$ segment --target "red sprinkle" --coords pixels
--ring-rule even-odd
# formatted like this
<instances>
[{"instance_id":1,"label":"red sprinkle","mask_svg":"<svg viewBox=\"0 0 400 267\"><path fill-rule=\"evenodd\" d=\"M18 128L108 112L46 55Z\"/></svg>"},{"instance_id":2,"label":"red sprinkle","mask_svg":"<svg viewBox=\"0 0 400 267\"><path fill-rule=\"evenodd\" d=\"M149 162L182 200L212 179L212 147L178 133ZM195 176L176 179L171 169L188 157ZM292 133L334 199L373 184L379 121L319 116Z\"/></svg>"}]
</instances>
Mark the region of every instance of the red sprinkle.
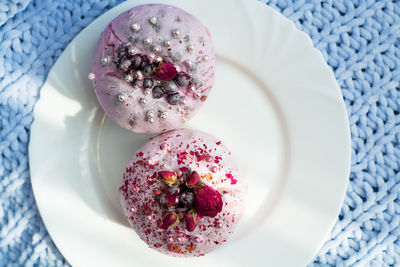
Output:
<instances>
[{"instance_id":1,"label":"red sprinkle","mask_svg":"<svg viewBox=\"0 0 400 267\"><path fill-rule=\"evenodd\" d=\"M178 164L184 164L188 158L192 158L190 156L187 152L183 152L179 150L178 153Z\"/></svg>"},{"instance_id":2,"label":"red sprinkle","mask_svg":"<svg viewBox=\"0 0 400 267\"><path fill-rule=\"evenodd\" d=\"M227 173L225 176L229 179L231 179L231 184L233 185L237 183L237 180L232 177L234 176L230 173Z\"/></svg>"}]
</instances>

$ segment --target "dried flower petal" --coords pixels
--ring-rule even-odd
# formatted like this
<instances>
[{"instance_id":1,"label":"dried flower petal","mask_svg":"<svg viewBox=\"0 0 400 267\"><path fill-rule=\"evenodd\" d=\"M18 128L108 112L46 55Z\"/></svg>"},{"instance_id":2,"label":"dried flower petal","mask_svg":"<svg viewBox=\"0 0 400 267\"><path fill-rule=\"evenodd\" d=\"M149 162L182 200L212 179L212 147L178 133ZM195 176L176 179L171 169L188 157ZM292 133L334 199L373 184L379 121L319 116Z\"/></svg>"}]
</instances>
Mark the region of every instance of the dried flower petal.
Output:
<instances>
[{"instance_id":1,"label":"dried flower petal","mask_svg":"<svg viewBox=\"0 0 400 267\"><path fill-rule=\"evenodd\" d=\"M186 182L187 187L192 188L200 182L200 178L199 174L195 171L192 171L190 175L187 177Z\"/></svg>"},{"instance_id":2,"label":"dried flower petal","mask_svg":"<svg viewBox=\"0 0 400 267\"><path fill-rule=\"evenodd\" d=\"M169 207L173 206L177 204L178 204L179 200L178 195L178 191L174 191L176 192L172 194L167 194L165 198L166 205Z\"/></svg>"},{"instance_id":3,"label":"dried flower petal","mask_svg":"<svg viewBox=\"0 0 400 267\"><path fill-rule=\"evenodd\" d=\"M190 252L191 253L195 250L196 246L192 244L186 246L186 250Z\"/></svg>"},{"instance_id":4,"label":"dried flower petal","mask_svg":"<svg viewBox=\"0 0 400 267\"><path fill-rule=\"evenodd\" d=\"M184 151L180 151L179 149L178 154L178 164L185 164L186 161L192 157L189 155L190 154ZM183 170L182 172L184 172Z\"/></svg>"},{"instance_id":5,"label":"dried flower petal","mask_svg":"<svg viewBox=\"0 0 400 267\"><path fill-rule=\"evenodd\" d=\"M171 226L175 226L179 224L179 219L176 213L174 212L169 212L164 218L162 222L161 228L165 230L169 228Z\"/></svg>"},{"instance_id":6,"label":"dried flower petal","mask_svg":"<svg viewBox=\"0 0 400 267\"><path fill-rule=\"evenodd\" d=\"M204 160L210 157L211 156L207 153L201 153L197 151L195 154L196 158L197 158L197 162L203 161Z\"/></svg>"},{"instance_id":7,"label":"dried flower petal","mask_svg":"<svg viewBox=\"0 0 400 267\"><path fill-rule=\"evenodd\" d=\"M179 170L184 174L189 171L189 168L187 167L181 167Z\"/></svg>"},{"instance_id":8,"label":"dried flower petal","mask_svg":"<svg viewBox=\"0 0 400 267\"><path fill-rule=\"evenodd\" d=\"M158 174L163 181L169 186L173 186L172 185L177 183L177 177L175 173L171 171L162 171L158 173Z\"/></svg>"},{"instance_id":9,"label":"dried flower petal","mask_svg":"<svg viewBox=\"0 0 400 267\"><path fill-rule=\"evenodd\" d=\"M155 196L162 194L162 191L158 189L154 189L156 190L153 190L154 195L157 195Z\"/></svg>"},{"instance_id":10,"label":"dried flower petal","mask_svg":"<svg viewBox=\"0 0 400 267\"><path fill-rule=\"evenodd\" d=\"M204 186L200 187L196 187L194 190L196 197L195 206L194 206L196 210L199 215L204 216L215 217L222 209L223 203L221 194L219 192L208 186Z\"/></svg>"},{"instance_id":11,"label":"dried flower petal","mask_svg":"<svg viewBox=\"0 0 400 267\"><path fill-rule=\"evenodd\" d=\"M169 248L168 246L169 251L173 252L178 253L182 250L181 249L178 245L174 244L169 244Z\"/></svg>"},{"instance_id":12,"label":"dried flower petal","mask_svg":"<svg viewBox=\"0 0 400 267\"><path fill-rule=\"evenodd\" d=\"M184 219L184 213L181 212L177 212L177 215L179 219L180 220Z\"/></svg>"},{"instance_id":13,"label":"dried flower petal","mask_svg":"<svg viewBox=\"0 0 400 267\"><path fill-rule=\"evenodd\" d=\"M162 228L163 223L161 219L158 219L156 223L159 229L163 229Z\"/></svg>"},{"instance_id":14,"label":"dried flower petal","mask_svg":"<svg viewBox=\"0 0 400 267\"><path fill-rule=\"evenodd\" d=\"M177 75L178 73L175 67L172 63L168 62L164 63L157 69L157 70L155 74L156 77L161 80L166 81L170 81L174 79Z\"/></svg>"},{"instance_id":15,"label":"dried flower petal","mask_svg":"<svg viewBox=\"0 0 400 267\"><path fill-rule=\"evenodd\" d=\"M186 224L186 228L189 232L193 232L195 229L197 225L202 217L196 213L197 212L193 209L192 209L188 211L190 212L185 213L184 216Z\"/></svg>"}]
</instances>

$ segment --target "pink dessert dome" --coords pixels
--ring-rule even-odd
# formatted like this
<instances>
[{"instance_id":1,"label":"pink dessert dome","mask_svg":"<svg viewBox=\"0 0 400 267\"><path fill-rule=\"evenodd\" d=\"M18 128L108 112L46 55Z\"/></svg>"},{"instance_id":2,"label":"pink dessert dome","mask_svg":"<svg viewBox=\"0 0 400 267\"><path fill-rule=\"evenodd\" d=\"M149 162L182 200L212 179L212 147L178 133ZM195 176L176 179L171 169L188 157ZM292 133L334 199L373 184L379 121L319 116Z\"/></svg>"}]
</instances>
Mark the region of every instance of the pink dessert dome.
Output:
<instances>
[{"instance_id":1,"label":"pink dessert dome","mask_svg":"<svg viewBox=\"0 0 400 267\"><path fill-rule=\"evenodd\" d=\"M89 76L93 83L96 94L102 107L109 117L119 125L131 131L145 134L159 133L178 128L192 117L208 97L214 81L216 59L213 44L208 29L196 18L185 11L175 7L161 4L149 4L133 8L121 14L109 23L101 35L93 59L92 72Z\"/></svg>"},{"instance_id":2,"label":"pink dessert dome","mask_svg":"<svg viewBox=\"0 0 400 267\"><path fill-rule=\"evenodd\" d=\"M151 247L163 253L174 256L202 256L224 243L233 232L243 213L246 194L246 187L240 178L232 154L222 142L203 132L186 129L181 129L168 132L151 139L136 152L127 166L120 185L121 200L124 212L130 224L140 237L144 241Z\"/></svg>"}]
</instances>

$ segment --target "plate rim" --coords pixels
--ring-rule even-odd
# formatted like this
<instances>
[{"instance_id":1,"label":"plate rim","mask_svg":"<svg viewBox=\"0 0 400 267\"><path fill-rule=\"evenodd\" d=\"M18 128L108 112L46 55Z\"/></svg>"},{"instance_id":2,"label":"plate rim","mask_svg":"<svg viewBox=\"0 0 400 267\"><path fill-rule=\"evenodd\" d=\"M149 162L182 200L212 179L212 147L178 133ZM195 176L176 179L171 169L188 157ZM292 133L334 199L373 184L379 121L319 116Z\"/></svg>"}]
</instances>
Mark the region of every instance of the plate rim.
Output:
<instances>
[{"instance_id":1,"label":"plate rim","mask_svg":"<svg viewBox=\"0 0 400 267\"><path fill-rule=\"evenodd\" d=\"M325 64L336 83L339 95L341 98L341 104L344 112L342 113L345 124L345 129L343 129L347 134L346 142L347 146L347 163L345 169L347 169L347 179L350 172L351 159L350 148L350 131L346 108L343 99L342 93L339 86L338 86L332 71L328 66L326 62L324 61ZM102 15L97 18L93 21L80 32L68 45L65 49L63 55L67 49L71 49L72 44L76 39L80 35L91 25L102 18L103 15L117 8L120 8L121 6L130 4L133 6L137 5L133 1L131 2L127 1L119 4L111 9L107 11ZM30 170L31 175L32 187L39 212L47 229L45 218L36 197L37 188L35 189L34 175L32 175L32 171L35 167L30 165ZM39 127L37 125L35 118L31 126L31 131L29 143L29 159L33 158L33 151L31 148L32 140L35 140L34 134L35 128ZM264 8L268 8L283 18L291 23L292 27L299 31L294 25L294 23L286 18L285 18L275 10L268 6L263 3L255 2ZM323 61L322 53L313 46L311 38L303 32L301 33L308 39L311 44L313 49L318 53ZM340 203L343 203L345 196L345 191L347 188L348 180L344 183L343 190L341 200L339 200ZM42 98L40 97L36 103L33 112L33 117L36 118L38 107L40 102ZM58 60L51 69L47 78L41 89L45 88L49 78L54 68L58 62ZM330 232L336 220L333 220L326 234L325 238ZM62 251L56 242L49 230L48 231L49 235L51 236L55 244L60 251ZM246 1L238 0L235 2L240 2L244 4ZM160 1L147 1L150 3L157 3ZM338 215L342 204L341 204L337 211ZM62 55L58 58L60 59ZM286 188L282 189L285 190Z\"/></svg>"}]
</instances>

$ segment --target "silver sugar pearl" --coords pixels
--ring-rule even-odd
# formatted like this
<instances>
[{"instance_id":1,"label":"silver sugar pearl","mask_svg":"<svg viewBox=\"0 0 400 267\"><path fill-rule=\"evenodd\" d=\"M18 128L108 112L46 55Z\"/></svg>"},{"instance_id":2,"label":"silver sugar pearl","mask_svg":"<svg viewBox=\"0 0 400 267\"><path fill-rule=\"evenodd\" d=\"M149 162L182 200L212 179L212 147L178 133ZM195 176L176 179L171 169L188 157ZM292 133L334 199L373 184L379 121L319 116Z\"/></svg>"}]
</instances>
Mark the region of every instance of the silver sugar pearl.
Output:
<instances>
[{"instance_id":1,"label":"silver sugar pearl","mask_svg":"<svg viewBox=\"0 0 400 267\"><path fill-rule=\"evenodd\" d=\"M154 59L155 57L156 56L152 53L148 55L150 56L149 57L150 59Z\"/></svg>"},{"instance_id":2,"label":"silver sugar pearl","mask_svg":"<svg viewBox=\"0 0 400 267\"><path fill-rule=\"evenodd\" d=\"M200 243L201 242L201 238L197 236L196 237L195 236L193 240L194 242L195 243Z\"/></svg>"},{"instance_id":3,"label":"silver sugar pearl","mask_svg":"<svg viewBox=\"0 0 400 267\"><path fill-rule=\"evenodd\" d=\"M167 118L167 114L166 113L162 113L160 117L161 117L161 119L165 120Z\"/></svg>"},{"instance_id":4,"label":"silver sugar pearl","mask_svg":"<svg viewBox=\"0 0 400 267\"><path fill-rule=\"evenodd\" d=\"M153 123L154 122L154 118L148 118L148 120L147 120L149 123Z\"/></svg>"},{"instance_id":5,"label":"silver sugar pearl","mask_svg":"<svg viewBox=\"0 0 400 267\"><path fill-rule=\"evenodd\" d=\"M155 81L156 84L161 84L161 81L157 79Z\"/></svg>"},{"instance_id":6,"label":"silver sugar pearl","mask_svg":"<svg viewBox=\"0 0 400 267\"><path fill-rule=\"evenodd\" d=\"M196 89L197 88L193 85L192 84L189 88L189 91L194 92Z\"/></svg>"},{"instance_id":7,"label":"silver sugar pearl","mask_svg":"<svg viewBox=\"0 0 400 267\"><path fill-rule=\"evenodd\" d=\"M199 97L200 99L202 95L201 94L201 93L197 92L195 95L195 97L199 99Z\"/></svg>"},{"instance_id":8,"label":"silver sugar pearl","mask_svg":"<svg viewBox=\"0 0 400 267\"><path fill-rule=\"evenodd\" d=\"M130 55L134 55L136 52L135 48L134 47L130 47L128 50L128 52Z\"/></svg>"},{"instance_id":9,"label":"silver sugar pearl","mask_svg":"<svg viewBox=\"0 0 400 267\"><path fill-rule=\"evenodd\" d=\"M155 59L156 63L157 61L158 63L163 61L162 57L156 57Z\"/></svg>"},{"instance_id":10,"label":"silver sugar pearl","mask_svg":"<svg viewBox=\"0 0 400 267\"><path fill-rule=\"evenodd\" d=\"M175 240L173 240L175 239L171 236L166 239L167 243L172 244L173 244Z\"/></svg>"},{"instance_id":11,"label":"silver sugar pearl","mask_svg":"<svg viewBox=\"0 0 400 267\"><path fill-rule=\"evenodd\" d=\"M146 115L148 118L153 118L154 117L154 113L152 111L148 111Z\"/></svg>"},{"instance_id":12,"label":"silver sugar pearl","mask_svg":"<svg viewBox=\"0 0 400 267\"><path fill-rule=\"evenodd\" d=\"M154 52L159 52L160 50L160 46L156 45L154 45L152 49Z\"/></svg>"},{"instance_id":13,"label":"silver sugar pearl","mask_svg":"<svg viewBox=\"0 0 400 267\"><path fill-rule=\"evenodd\" d=\"M138 209L137 208L136 206L132 206L130 209L131 213L134 214L136 213Z\"/></svg>"},{"instance_id":14,"label":"silver sugar pearl","mask_svg":"<svg viewBox=\"0 0 400 267\"><path fill-rule=\"evenodd\" d=\"M175 37L179 37L180 35L180 33L178 29L176 29L172 31L172 35Z\"/></svg>"},{"instance_id":15,"label":"silver sugar pearl","mask_svg":"<svg viewBox=\"0 0 400 267\"><path fill-rule=\"evenodd\" d=\"M145 105L147 104L147 99L143 98L142 98L139 100L140 104Z\"/></svg>"},{"instance_id":16,"label":"silver sugar pearl","mask_svg":"<svg viewBox=\"0 0 400 267\"><path fill-rule=\"evenodd\" d=\"M143 42L146 46L147 45L151 43L152 43L152 39L149 37L148 37L144 39Z\"/></svg>"},{"instance_id":17,"label":"silver sugar pearl","mask_svg":"<svg viewBox=\"0 0 400 267\"><path fill-rule=\"evenodd\" d=\"M202 57L202 59L205 63L206 62L209 60L209 56L206 55Z\"/></svg>"},{"instance_id":18,"label":"silver sugar pearl","mask_svg":"<svg viewBox=\"0 0 400 267\"><path fill-rule=\"evenodd\" d=\"M118 101L120 102L124 102L126 99L126 95L124 93L120 93L118 96Z\"/></svg>"},{"instance_id":19,"label":"silver sugar pearl","mask_svg":"<svg viewBox=\"0 0 400 267\"><path fill-rule=\"evenodd\" d=\"M141 27L140 24L134 23L132 24L131 25L131 29L136 32L138 32L139 31Z\"/></svg>"},{"instance_id":20,"label":"silver sugar pearl","mask_svg":"<svg viewBox=\"0 0 400 267\"><path fill-rule=\"evenodd\" d=\"M125 76L125 80L128 82L132 82L133 80L133 79L132 75L129 74Z\"/></svg>"},{"instance_id":21,"label":"silver sugar pearl","mask_svg":"<svg viewBox=\"0 0 400 267\"><path fill-rule=\"evenodd\" d=\"M144 92L145 95L150 95L152 92L152 90L150 89L146 89Z\"/></svg>"},{"instance_id":22,"label":"silver sugar pearl","mask_svg":"<svg viewBox=\"0 0 400 267\"><path fill-rule=\"evenodd\" d=\"M187 47L187 51L189 51L189 52L193 50L194 48L194 46L192 45L188 45Z\"/></svg>"},{"instance_id":23,"label":"silver sugar pearl","mask_svg":"<svg viewBox=\"0 0 400 267\"><path fill-rule=\"evenodd\" d=\"M210 169L212 173L216 173L218 169L217 168L216 166L212 166L214 167L210 167L212 168Z\"/></svg>"},{"instance_id":24,"label":"silver sugar pearl","mask_svg":"<svg viewBox=\"0 0 400 267\"><path fill-rule=\"evenodd\" d=\"M221 222L217 222L216 225L217 228L222 228L223 227L223 223Z\"/></svg>"},{"instance_id":25,"label":"silver sugar pearl","mask_svg":"<svg viewBox=\"0 0 400 267\"><path fill-rule=\"evenodd\" d=\"M90 80L94 80L95 78L95 74L93 73L89 73L88 76L89 81Z\"/></svg>"},{"instance_id":26,"label":"silver sugar pearl","mask_svg":"<svg viewBox=\"0 0 400 267\"><path fill-rule=\"evenodd\" d=\"M154 16L150 18L149 21L151 24L156 25L158 20L157 17Z\"/></svg>"},{"instance_id":27,"label":"silver sugar pearl","mask_svg":"<svg viewBox=\"0 0 400 267\"><path fill-rule=\"evenodd\" d=\"M185 99L182 99L181 102L181 104L185 105L187 102Z\"/></svg>"},{"instance_id":28,"label":"silver sugar pearl","mask_svg":"<svg viewBox=\"0 0 400 267\"><path fill-rule=\"evenodd\" d=\"M178 243L182 243L183 241L183 237L178 236L176 239L176 240Z\"/></svg>"},{"instance_id":29,"label":"silver sugar pearl","mask_svg":"<svg viewBox=\"0 0 400 267\"><path fill-rule=\"evenodd\" d=\"M108 57L102 57L101 59L101 63L104 65L109 63L109 61Z\"/></svg>"},{"instance_id":30,"label":"silver sugar pearl","mask_svg":"<svg viewBox=\"0 0 400 267\"><path fill-rule=\"evenodd\" d=\"M193 62L189 60L188 59L185 63L187 67L191 68L193 66Z\"/></svg>"},{"instance_id":31,"label":"silver sugar pearl","mask_svg":"<svg viewBox=\"0 0 400 267\"><path fill-rule=\"evenodd\" d=\"M136 213L137 212L137 208L134 206L133 206L128 210L130 211L132 215Z\"/></svg>"},{"instance_id":32,"label":"silver sugar pearl","mask_svg":"<svg viewBox=\"0 0 400 267\"><path fill-rule=\"evenodd\" d=\"M171 46L171 41L169 40L165 40L164 42L164 46L168 47Z\"/></svg>"},{"instance_id":33,"label":"silver sugar pearl","mask_svg":"<svg viewBox=\"0 0 400 267\"><path fill-rule=\"evenodd\" d=\"M150 214L151 215L147 215L146 218L148 221L152 221L153 220L153 216Z\"/></svg>"}]
</instances>

